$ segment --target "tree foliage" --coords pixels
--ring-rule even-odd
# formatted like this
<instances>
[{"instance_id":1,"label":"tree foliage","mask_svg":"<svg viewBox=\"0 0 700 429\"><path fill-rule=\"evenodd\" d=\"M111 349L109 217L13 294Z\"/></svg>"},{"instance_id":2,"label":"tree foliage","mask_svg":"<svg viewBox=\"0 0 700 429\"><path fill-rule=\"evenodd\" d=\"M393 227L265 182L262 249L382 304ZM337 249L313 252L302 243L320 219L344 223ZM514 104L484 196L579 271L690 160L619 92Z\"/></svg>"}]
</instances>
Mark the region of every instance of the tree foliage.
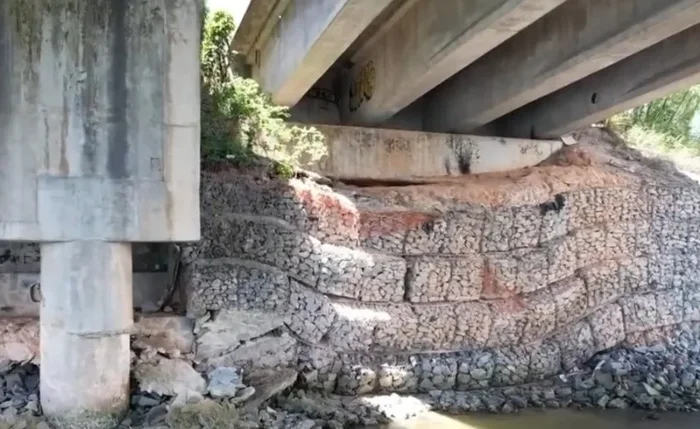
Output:
<instances>
[{"instance_id":1,"label":"tree foliage","mask_svg":"<svg viewBox=\"0 0 700 429\"><path fill-rule=\"evenodd\" d=\"M234 75L231 68L232 58L231 42L235 28L234 19L226 12L217 12L205 18L202 41L201 65L202 83L202 131L201 138L203 161L230 160L239 165L246 165L262 158L268 159L278 173L288 175L305 163L315 162L326 153L322 135L314 128L289 126L284 122L288 117L288 109L273 104L268 94L263 92L255 81Z\"/></svg>"},{"instance_id":2,"label":"tree foliage","mask_svg":"<svg viewBox=\"0 0 700 429\"><path fill-rule=\"evenodd\" d=\"M689 89L677 92L670 95L614 116L608 120L608 125L624 135L637 139L644 138L651 144L660 145L667 149L680 148L689 148L700 151L700 137L693 128L694 120L700 107L700 86L696 86Z\"/></svg>"},{"instance_id":3,"label":"tree foliage","mask_svg":"<svg viewBox=\"0 0 700 429\"><path fill-rule=\"evenodd\" d=\"M222 11L217 11L210 17L205 14L205 22L201 50L201 72L205 82L209 85L222 85L230 80L229 72L230 68L231 48L231 40L236 28L234 20L232 16Z\"/></svg>"}]
</instances>

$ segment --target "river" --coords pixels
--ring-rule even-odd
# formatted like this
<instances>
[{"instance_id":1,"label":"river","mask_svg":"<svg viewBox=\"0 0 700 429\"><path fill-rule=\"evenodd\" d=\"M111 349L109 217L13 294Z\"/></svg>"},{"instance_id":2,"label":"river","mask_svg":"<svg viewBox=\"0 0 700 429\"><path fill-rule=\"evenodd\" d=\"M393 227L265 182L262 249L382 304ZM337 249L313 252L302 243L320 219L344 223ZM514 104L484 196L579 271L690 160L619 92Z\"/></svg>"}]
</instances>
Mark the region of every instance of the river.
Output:
<instances>
[{"instance_id":1,"label":"river","mask_svg":"<svg viewBox=\"0 0 700 429\"><path fill-rule=\"evenodd\" d=\"M388 429L567 429L695 429L700 428L700 413L668 413L652 414L647 412L629 411L579 411L567 409L557 410L530 410L517 414L494 415L480 414L473 414L462 416L447 416L435 413L425 413L409 421L389 425Z\"/></svg>"}]
</instances>

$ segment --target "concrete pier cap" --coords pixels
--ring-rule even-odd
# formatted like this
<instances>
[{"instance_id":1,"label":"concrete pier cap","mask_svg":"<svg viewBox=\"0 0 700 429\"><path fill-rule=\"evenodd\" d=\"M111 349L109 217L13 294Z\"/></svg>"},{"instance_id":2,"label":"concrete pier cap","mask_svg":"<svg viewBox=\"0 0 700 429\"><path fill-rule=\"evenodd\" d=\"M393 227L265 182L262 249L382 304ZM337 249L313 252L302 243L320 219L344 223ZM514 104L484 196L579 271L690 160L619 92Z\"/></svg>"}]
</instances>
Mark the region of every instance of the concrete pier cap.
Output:
<instances>
[{"instance_id":1,"label":"concrete pier cap","mask_svg":"<svg viewBox=\"0 0 700 429\"><path fill-rule=\"evenodd\" d=\"M199 239L199 58L202 0L6 0L0 4L0 219L0 240L41 241L41 277L43 298L41 304L41 402L45 414L57 427L112 428L128 407L130 349L129 334L133 322L131 302L131 242L195 241Z\"/></svg>"}]
</instances>

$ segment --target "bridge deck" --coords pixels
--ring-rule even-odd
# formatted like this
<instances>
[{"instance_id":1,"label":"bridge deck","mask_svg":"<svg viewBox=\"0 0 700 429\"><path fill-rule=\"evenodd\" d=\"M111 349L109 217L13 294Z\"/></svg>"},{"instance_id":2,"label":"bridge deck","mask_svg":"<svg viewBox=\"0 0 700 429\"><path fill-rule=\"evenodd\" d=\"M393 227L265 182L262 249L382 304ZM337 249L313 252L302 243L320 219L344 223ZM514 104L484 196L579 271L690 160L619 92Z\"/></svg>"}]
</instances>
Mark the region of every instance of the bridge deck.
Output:
<instances>
[{"instance_id":1,"label":"bridge deck","mask_svg":"<svg viewBox=\"0 0 700 429\"><path fill-rule=\"evenodd\" d=\"M254 77L277 103L292 106L293 120L340 125L395 127L434 132L501 134L517 137L553 137L699 81L700 58L689 54L688 40L696 40L700 29L700 0L377 0L252 0L234 41L234 49L244 54ZM634 87L621 92L621 82L634 82Z\"/></svg>"}]
</instances>

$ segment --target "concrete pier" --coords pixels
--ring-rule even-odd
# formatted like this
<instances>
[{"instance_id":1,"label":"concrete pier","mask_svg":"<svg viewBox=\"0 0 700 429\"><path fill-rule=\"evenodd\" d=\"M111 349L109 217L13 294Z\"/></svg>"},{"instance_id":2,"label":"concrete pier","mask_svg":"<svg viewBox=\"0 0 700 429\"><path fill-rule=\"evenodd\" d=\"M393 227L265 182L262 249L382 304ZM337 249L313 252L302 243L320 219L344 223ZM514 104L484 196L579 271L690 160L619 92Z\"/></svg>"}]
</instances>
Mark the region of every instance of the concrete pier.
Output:
<instances>
[{"instance_id":1,"label":"concrete pier","mask_svg":"<svg viewBox=\"0 0 700 429\"><path fill-rule=\"evenodd\" d=\"M202 2L198 0L64 0L9 0L0 4L0 196L0 240L41 241L41 402L45 415L59 427L111 428L128 406L129 376L129 334L132 323L132 284L131 243L199 240L199 58Z\"/></svg>"},{"instance_id":2,"label":"concrete pier","mask_svg":"<svg viewBox=\"0 0 700 429\"><path fill-rule=\"evenodd\" d=\"M129 401L130 331L133 320L132 299L131 244L94 241L74 241L61 243L47 243L42 245L41 278L43 296L40 317L41 343L41 377L40 388L43 411L48 416L59 417L58 426L83 427L89 421L89 427L110 427L115 425Z\"/></svg>"}]
</instances>

